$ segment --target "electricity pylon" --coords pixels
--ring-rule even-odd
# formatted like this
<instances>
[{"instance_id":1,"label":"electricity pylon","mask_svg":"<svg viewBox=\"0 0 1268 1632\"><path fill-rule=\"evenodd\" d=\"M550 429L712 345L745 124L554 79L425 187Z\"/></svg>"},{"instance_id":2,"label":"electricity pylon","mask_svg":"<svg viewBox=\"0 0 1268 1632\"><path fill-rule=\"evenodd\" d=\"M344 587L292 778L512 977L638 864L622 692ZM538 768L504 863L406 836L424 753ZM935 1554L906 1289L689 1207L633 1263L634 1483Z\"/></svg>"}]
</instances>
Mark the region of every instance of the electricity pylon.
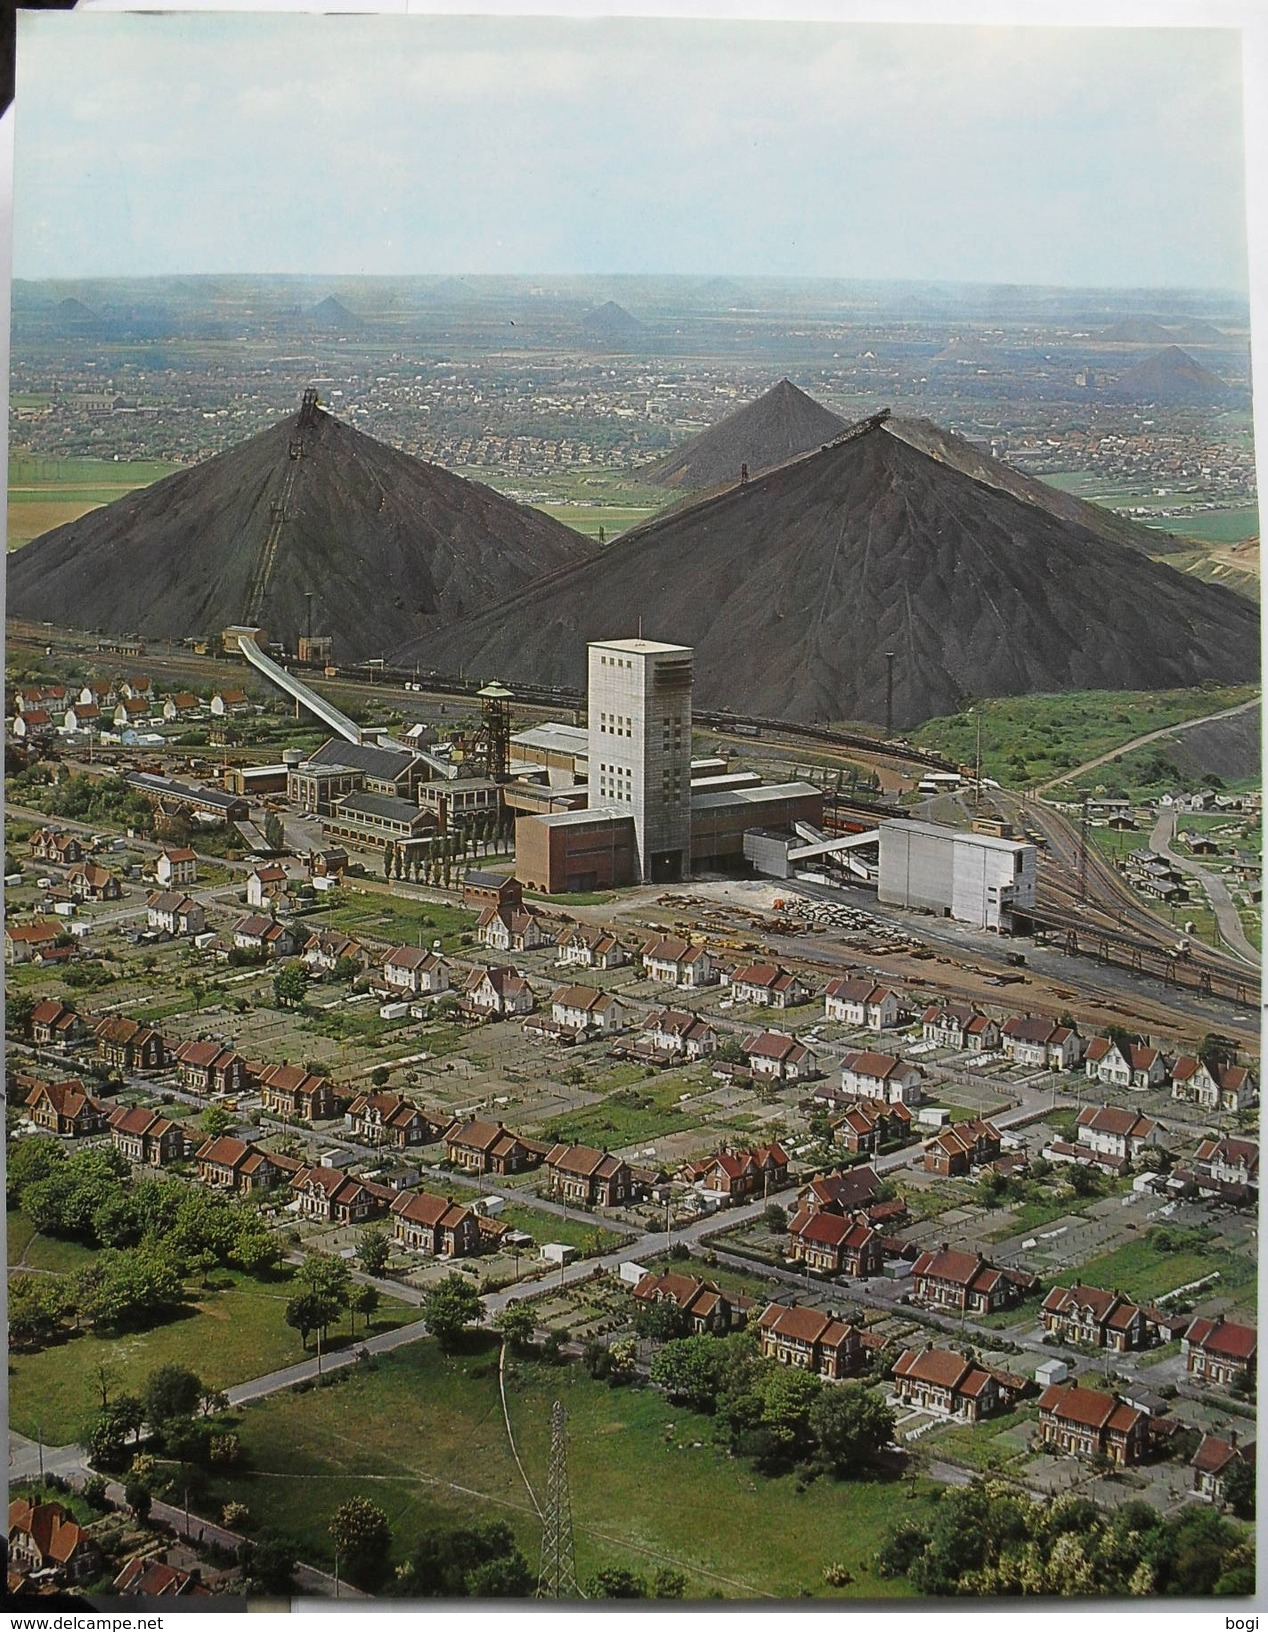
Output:
<instances>
[{"instance_id":1,"label":"electricity pylon","mask_svg":"<svg viewBox=\"0 0 1268 1632\"><path fill-rule=\"evenodd\" d=\"M543 1534L537 1596L541 1598L581 1597L576 1579L573 1532L567 1465L566 1412L561 1402L555 1401L551 1413L551 1447L546 1508L543 1520Z\"/></svg>"}]
</instances>

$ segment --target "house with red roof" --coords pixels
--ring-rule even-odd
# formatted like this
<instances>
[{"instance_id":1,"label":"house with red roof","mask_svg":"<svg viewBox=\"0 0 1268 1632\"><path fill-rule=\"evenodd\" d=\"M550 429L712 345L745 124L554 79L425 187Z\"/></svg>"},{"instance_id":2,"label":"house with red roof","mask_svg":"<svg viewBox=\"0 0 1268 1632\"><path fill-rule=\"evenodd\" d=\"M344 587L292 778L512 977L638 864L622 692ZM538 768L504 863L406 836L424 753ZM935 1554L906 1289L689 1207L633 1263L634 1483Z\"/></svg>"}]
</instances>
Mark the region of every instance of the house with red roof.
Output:
<instances>
[{"instance_id":1,"label":"house with red roof","mask_svg":"<svg viewBox=\"0 0 1268 1632\"><path fill-rule=\"evenodd\" d=\"M75 1010L59 999L46 997L36 1004L31 1014L31 1038L36 1045L64 1050L84 1035L87 1028Z\"/></svg>"},{"instance_id":2,"label":"house with red roof","mask_svg":"<svg viewBox=\"0 0 1268 1632\"><path fill-rule=\"evenodd\" d=\"M1167 1063L1159 1050L1136 1043L1121 1043L1112 1038L1096 1037L1088 1043L1084 1058L1085 1073L1089 1080L1142 1091L1158 1086L1167 1078Z\"/></svg>"},{"instance_id":3,"label":"house with red roof","mask_svg":"<svg viewBox=\"0 0 1268 1632\"><path fill-rule=\"evenodd\" d=\"M1149 1443L1149 1417L1144 1411L1123 1402L1113 1395L1075 1385L1052 1385L1039 1398L1039 1428L1041 1445L1053 1453L1087 1457L1104 1456L1118 1466L1131 1466L1143 1458Z\"/></svg>"},{"instance_id":4,"label":"house with red roof","mask_svg":"<svg viewBox=\"0 0 1268 1632\"><path fill-rule=\"evenodd\" d=\"M1040 1320L1047 1332L1062 1342L1087 1344L1121 1353L1148 1346L1156 1333L1156 1325L1145 1308L1137 1305L1121 1293L1076 1283L1069 1287L1053 1287L1040 1308Z\"/></svg>"},{"instance_id":5,"label":"house with red roof","mask_svg":"<svg viewBox=\"0 0 1268 1632\"><path fill-rule=\"evenodd\" d=\"M507 1129L501 1122L491 1123L477 1118L453 1122L443 1134L445 1160L469 1172L493 1174L502 1177L539 1167L554 1147L519 1135Z\"/></svg>"},{"instance_id":6,"label":"house with red roof","mask_svg":"<svg viewBox=\"0 0 1268 1632\"><path fill-rule=\"evenodd\" d=\"M300 955L313 977L319 979L332 974L341 961L348 960L362 969L366 962L365 950L358 941L351 937L326 929L311 933L303 944Z\"/></svg>"},{"instance_id":7,"label":"house with red roof","mask_svg":"<svg viewBox=\"0 0 1268 1632\"><path fill-rule=\"evenodd\" d=\"M987 1314L1014 1306L1036 1289L1036 1277L1023 1271L1001 1268L992 1264L980 1254L951 1249L944 1243L939 1250L922 1252L913 1263L911 1301L935 1310L951 1310L968 1314Z\"/></svg>"},{"instance_id":8,"label":"house with red roof","mask_svg":"<svg viewBox=\"0 0 1268 1632\"><path fill-rule=\"evenodd\" d=\"M1228 1430L1225 1438L1209 1433L1204 1435L1190 1463L1193 1470L1193 1489L1201 1496L1219 1505L1225 1502L1225 1479L1232 1468L1239 1463L1253 1465L1255 1457L1253 1445L1240 1445L1237 1430Z\"/></svg>"},{"instance_id":9,"label":"house with red roof","mask_svg":"<svg viewBox=\"0 0 1268 1632\"><path fill-rule=\"evenodd\" d=\"M5 960L10 965L31 961L41 961L54 950L63 928L47 919L30 924L5 927Z\"/></svg>"},{"instance_id":10,"label":"house with red roof","mask_svg":"<svg viewBox=\"0 0 1268 1632\"><path fill-rule=\"evenodd\" d=\"M789 1223L789 1258L814 1273L832 1276L847 1275L857 1278L866 1278L880 1273L883 1267L884 1247L881 1235L861 1216L846 1217L821 1209L800 1208Z\"/></svg>"},{"instance_id":11,"label":"house with red roof","mask_svg":"<svg viewBox=\"0 0 1268 1632\"><path fill-rule=\"evenodd\" d=\"M717 1034L711 1024L694 1013L666 1008L652 1011L644 1019L639 1039L641 1047L654 1058L669 1060L695 1060L713 1053L717 1043Z\"/></svg>"},{"instance_id":12,"label":"house with red roof","mask_svg":"<svg viewBox=\"0 0 1268 1632\"><path fill-rule=\"evenodd\" d=\"M548 938L536 913L521 905L489 904L477 918L476 935L478 943L503 952L532 950L546 944Z\"/></svg>"},{"instance_id":13,"label":"house with red roof","mask_svg":"<svg viewBox=\"0 0 1268 1632\"><path fill-rule=\"evenodd\" d=\"M1002 1024L1000 1036L1001 1047L1006 1056L1019 1066L1053 1069L1063 1071L1072 1069L1083 1057L1085 1043L1077 1030L1039 1017L1013 1015Z\"/></svg>"},{"instance_id":14,"label":"house with red roof","mask_svg":"<svg viewBox=\"0 0 1268 1632\"><path fill-rule=\"evenodd\" d=\"M51 1083L39 1082L29 1092L25 1101L26 1115L36 1125L61 1136L83 1137L105 1132L109 1112L104 1105L90 1097L81 1079L73 1078Z\"/></svg>"},{"instance_id":15,"label":"house with red roof","mask_svg":"<svg viewBox=\"0 0 1268 1632\"><path fill-rule=\"evenodd\" d=\"M396 991L405 992L415 995L438 995L449 989L449 965L440 955L432 951L406 946L398 946L387 953L381 965L384 984Z\"/></svg>"},{"instance_id":16,"label":"house with red roof","mask_svg":"<svg viewBox=\"0 0 1268 1632\"><path fill-rule=\"evenodd\" d=\"M849 1097L910 1106L919 1104L922 1098L922 1074L917 1066L896 1056L869 1050L847 1052L842 1058L841 1091Z\"/></svg>"},{"instance_id":17,"label":"house with red roof","mask_svg":"<svg viewBox=\"0 0 1268 1632\"><path fill-rule=\"evenodd\" d=\"M1094 1165L1115 1176L1122 1176L1145 1148L1161 1143L1161 1133L1157 1123L1133 1111L1111 1106L1084 1106L1076 1120L1077 1142L1054 1140L1044 1151L1045 1157L1055 1161Z\"/></svg>"},{"instance_id":18,"label":"house with red roof","mask_svg":"<svg viewBox=\"0 0 1268 1632\"><path fill-rule=\"evenodd\" d=\"M398 1193L385 1186L353 1176L338 1168L321 1165L303 1166L290 1178L289 1187L305 1216L316 1218L335 1226L356 1225L387 1213Z\"/></svg>"},{"instance_id":19,"label":"house with red roof","mask_svg":"<svg viewBox=\"0 0 1268 1632\"><path fill-rule=\"evenodd\" d=\"M196 1153L200 1180L213 1188L251 1194L267 1190L301 1170L304 1164L293 1158L278 1153L266 1152L251 1144L231 1136L223 1135L205 1142Z\"/></svg>"},{"instance_id":20,"label":"house with red roof","mask_svg":"<svg viewBox=\"0 0 1268 1632\"><path fill-rule=\"evenodd\" d=\"M835 1141L852 1153L874 1155L886 1144L902 1144L910 1137L913 1120L913 1113L902 1103L887 1104L876 1100L858 1100L847 1107L832 1123Z\"/></svg>"},{"instance_id":21,"label":"house with red roof","mask_svg":"<svg viewBox=\"0 0 1268 1632\"><path fill-rule=\"evenodd\" d=\"M1001 1135L991 1122L980 1118L972 1118L948 1125L924 1146L923 1170L945 1177L966 1177L976 1168L985 1167L1000 1159L1002 1144Z\"/></svg>"},{"instance_id":22,"label":"house with red roof","mask_svg":"<svg viewBox=\"0 0 1268 1632\"><path fill-rule=\"evenodd\" d=\"M250 1076L245 1058L233 1049L211 1040L192 1040L177 1046L173 1056L182 1086L205 1097L233 1095L246 1091L250 1084Z\"/></svg>"},{"instance_id":23,"label":"house with red roof","mask_svg":"<svg viewBox=\"0 0 1268 1632\"><path fill-rule=\"evenodd\" d=\"M1256 1142L1233 1137L1207 1138L1200 1143L1191 1166L1174 1168L1171 1179L1181 1184L1192 1182L1204 1196L1238 1205L1257 1199L1259 1146Z\"/></svg>"},{"instance_id":24,"label":"house with red roof","mask_svg":"<svg viewBox=\"0 0 1268 1632\"><path fill-rule=\"evenodd\" d=\"M203 1598L212 1596L210 1589L201 1579L198 1569L188 1571L171 1565L158 1556L151 1554L130 1558L111 1585L113 1592L121 1596L133 1596L146 1599Z\"/></svg>"},{"instance_id":25,"label":"house with red roof","mask_svg":"<svg viewBox=\"0 0 1268 1632\"><path fill-rule=\"evenodd\" d=\"M789 1156L777 1142L737 1151L723 1149L703 1159L685 1164L679 1176L707 1197L734 1202L769 1194L784 1187L788 1179Z\"/></svg>"},{"instance_id":26,"label":"house with red roof","mask_svg":"<svg viewBox=\"0 0 1268 1632\"><path fill-rule=\"evenodd\" d=\"M632 1289L632 1296L642 1305L673 1302L687 1317L693 1335L710 1333L718 1335L743 1326L753 1301L741 1294L725 1292L714 1283L671 1270L645 1273Z\"/></svg>"},{"instance_id":27,"label":"house with red roof","mask_svg":"<svg viewBox=\"0 0 1268 1632\"><path fill-rule=\"evenodd\" d=\"M735 970L730 977L731 994L734 1001L759 1006L768 1006L781 1009L807 1002L810 995L809 988L796 974L770 963L750 963Z\"/></svg>"},{"instance_id":28,"label":"house with red roof","mask_svg":"<svg viewBox=\"0 0 1268 1632\"><path fill-rule=\"evenodd\" d=\"M1207 1109L1236 1112L1249 1107L1257 1101L1257 1084L1251 1072L1244 1067L1220 1062L1208 1062L1192 1056L1180 1055L1171 1071L1171 1093L1173 1099L1197 1104Z\"/></svg>"},{"instance_id":29,"label":"house with red roof","mask_svg":"<svg viewBox=\"0 0 1268 1632\"><path fill-rule=\"evenodd\" d=\"M448 1123L436 1121L411 1102L398 1095L386 1092L370 1092L357 1095L350 1103L345 1113L345 1124L355 1142L376 1146L403 1148L431 1143L439 1139Z\"/></svg>"},{"instance_id":30,"label":"house with red roof","mask_svg":"<svg viewBox=\"0 0 1268 1632\"><path fill-rule=\"evenodd\" d=\"M155 879L166 890L183 890L197 882L197 855L191 847L166 847L160 853L155 865Z\"/></svg>"},{"instance_id":31,"label":"house with red roof","mask_svg":"<svg viewBox=\"0 0 1268 1632\"><path fill-rule=\"evenodd\" d=\"M62 865L73 865L83 860L82 843L77 835L66 833L51 827L43 827L30 837L29 843L32 859Z\"/></svg>"},{"instance_id":32,"label":"house with red roof","mask_svg":"<svg viewBox=\"0 0 1268 1632\"><path fill-rule=\"evenodd\" d=\"M475 1019L499 1019L528 1014L533 1010L534 1001L529 982L510 966L478 966L469 972L462 988L461 1001L463 1012Z\"/></svg>"},{"instance_id":33,"label":"house with red roof","mask_svg":"<svg viewBox=\"0 0 1268 1632\"><path fill-rule=\"evenodd\" d=\"M124 1016L102 1018L93 1027L97 1057L127 1075L142 1071L160 1070L169 1063L166 1041L156 1029Z\"/></svg>"},{"instance_id":34,"label":"house with red roof","mask_svg":"<svg viewBox=\"0 0 1268 1632\"><path fill-rule=\"evenodd\" d=\"M817 1058L807 1046L791 1035L770 1031L765 1031L744 1040L741 1047L753 1077L779 1081L798 1081L810 1078L818 1074Z\"/></svg>"},{"instance_id":35,"label":"house with red roof","mask_svg":"<svg viewBox=\"0 0 1268 1632\"><path fill-rule=\"evenodd\" d=\"M850 976L836 978L828 982L825 992L825 1020L878 1031L897 1026L906 1015L905 1004L897 992L865 977Z\"/></svg>"},{"instance_id":36,"label":"house with red roof","mask_svg":"<svg viewBox=\"0 0 1268 1632\"><path fill-rule=\"evenodd\" d=\"M924 1347L906 1349L893 1365L892 1380L895 1395L904 1406L973 1423L1012 1403L1025 1386L1022 1380L980 1365L957 1352L938 1348L929 1342Z\"/></svg>"},{"instance_id":37,"label":"house with red roof","mask_svg":"<svg viewBox=\"0 0 1268 1632\"><path fill-rule=\"evenodd\" d=\"M921 1017L923 1038L927 1042L938 1046L973 1052L985 1052L995 1050L1000 1044L1000 1031L997 1023L974 1008L967 1006L939 1007L935 1005L926 1008Z\"/></svg>"},{"instance_id":38,"label":"house with red roof","mask_svg":"<svg viewBox=\"0 0 1268 1632\"><path fill-rule=\"evenodd\" d=\"M618 1206L637 1199L641 1190L628 1163L604 1151L583 1145L555 1144L545 1156L549 1195L581 1205Z\"/></svg>"},{"instance_id":39,"label":"house with red roof","mask_svg":"<svg viewBox=\"0 0 1268 1632\"><path fill-rule=\"evenodd\" d=\"M630 956L613 930L577 923L562 930L556 941L558 963L606 970L623 966L630 962Z\"/></svg>"},{"instance_id":40,"label":"house with red roof","mask_svg":"<svg viewBox=\"0 0 1268 1632\"><path fill-rule=\"evenodd\" d=\"M202 933L205 926L205 912L201 904L178 890L150 892L147 898L147 924L149 928L173 936L190 936Z\"/></svg>"},{"instance_id":41,"label":"house with red roof","mask_svg":"<svg viewBox=\"0 0 1268 1632\"><path fill-rule=\"evenodd\" d=\"M112 1145L127 1159L137 1165L160 1166L183 1159L187 1151L186 1136L181 1126L149 1110L138 1108L119 1107L109 1117Z\"/></svg>"},{"instance_id":42,"label":"house with red roof","mask_svg":"<svg viewBox=\"0 0 1268 1632\"><path fill-rule=\"evenodd\" d=\"M641 949L640 959L645 978L670 986L694 989L713 984L719 978L713 959L706 946L692 943L678 936L662 935L648 940Z\"/></svg>"},{"instance_id":43,"label":"house with red roof","mask_svg":"<svg viewBox=\"0 0 1268 1632\"><path fill-rule=\"evenodd\" d=\"M1181 1351L1188 1374L1200 1381L1228 1388L1237 1383L1253 1381L1257 1354L1257 1334L1256 1329L1218 1317L1198 1317L1188 1326L1181 1339Z\"/></svg>"},{"instance_id":44,"label":"house with red roof","mask_svg":"<svg viewBox=\"0 0 1268 1632\"><path fill-rule=\"evenodd\" d=\"M771 1302L756 1321L759 1351L762 1355L783 1365L805 1370L830 1380L838 1380L847 1376L857 1367L861 1353L860 1334L855 1326L818 1311Z\"/></svg>"},{"instance_id":45,"label":"house with red roof","mask_svg":"<svg viewBox=\"0 0 1268 1632\"><path fill-rule=\"evenodd\" d=\"M103 1561L99 1543L59 1504L38 1498L17 1497L10 1501L8 1515L8 1566L24 1576L50 1570L58 1580L74 1583L89 1580L101 1571Z\"/></svg>"},{"instance_id":46,"label":"house with red roof","mask_svg":"<svg viewBox=\"0 0 1268 1632\"><path fill-rule=\"evenodd\" d=\"M231 931L232 945L235 950L263 953L267 957L290 957L295 947L294 937L290 929L272 918L258 914L249 914L235 921Z\"/></svg>"},{"instance_id":47,"label":"house with red roof","mask_svg":"<svg viewBox=\"0 0 1268 1632\"><path fill-rule=\"evenodd\" d=\"M457 1203L451 1198L442 1198L423 1191L398 1194L390 1206L393 1240L403 1248L439 1257L468 1256L480 1252L484 1240L478 1217L473 1210Z\"/></svg>"},{"instance_id":48,"label":"house with red roof","mask_svg":"<svg viewBox=\"0 0 1268 1632\"><path fill-rule=\"evenodd\" d=\"M319 1076L304 1069L283 1063L269 1066L255 1073L256 1083L261 1093L263 1110L267 1113L289 1120L312 1122L331 1119L341 1113L343 1102L328 1077Z\"/></svg>"}]
</instances>

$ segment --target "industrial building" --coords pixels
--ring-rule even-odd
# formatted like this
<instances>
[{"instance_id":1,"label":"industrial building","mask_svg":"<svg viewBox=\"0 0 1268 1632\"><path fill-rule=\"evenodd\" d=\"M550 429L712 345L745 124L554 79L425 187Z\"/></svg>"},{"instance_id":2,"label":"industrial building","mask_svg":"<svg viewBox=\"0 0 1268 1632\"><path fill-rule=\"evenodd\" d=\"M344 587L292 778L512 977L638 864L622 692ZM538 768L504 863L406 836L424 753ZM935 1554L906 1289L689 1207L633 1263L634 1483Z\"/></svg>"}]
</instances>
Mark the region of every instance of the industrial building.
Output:
<instances>
[{"instance_id":1,"label":"industrial building","mask_svg":"<svg viewBox=\"0 0 1268 1632\"><path fill-rule=\"evenodd\" d=\"M879 903L924 910L981 928L1009 931L1014 910L1033 908L1035 902L1036 852L1035 845L913 820L897 819L883 822L879 830Z\"/></svg>"},{"instance_id":2,"label":"industrial building","mask_svg":"<svg viewBox=\"0 0 1268 1632\"><path fill-rule=\"evenodd\" d=\"M745 869L745 832L754 828L791 828L795 822L817 824L822 820L823 793L804 782L763 786L754 772L727 774L725 759L692 760L692 649L636 638L592 643L589 648L588 730L551 722L511 736L512 766L520 778L502 788L508 808L521 813L516 823L516 877L527 887L543 893L568 893L650 882L676 882L700 870L739 871Z\"/></svg>"}]
</instances>

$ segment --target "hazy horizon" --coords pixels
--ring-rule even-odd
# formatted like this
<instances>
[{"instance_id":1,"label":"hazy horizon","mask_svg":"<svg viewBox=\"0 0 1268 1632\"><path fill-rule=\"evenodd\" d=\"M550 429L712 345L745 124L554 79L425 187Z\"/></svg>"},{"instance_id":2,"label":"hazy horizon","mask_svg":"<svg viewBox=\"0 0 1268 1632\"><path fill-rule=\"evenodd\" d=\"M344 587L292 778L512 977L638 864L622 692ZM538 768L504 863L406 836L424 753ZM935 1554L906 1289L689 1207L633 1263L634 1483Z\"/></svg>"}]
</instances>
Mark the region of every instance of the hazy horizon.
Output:
<instances>
[{"instance_id":1,"label":"hazy horizon","mask_svg":"<svg viewBox=\"0 0 1268 1632\"><path fill-rule=\"evenodd\" d=\"M84 11L19 13L13 276L23 282L111 277L724 277L1084 289L1246 293L1247 281L1240 32L1231 28L1086 27L190 12L147 14Z\"/></svg>"}]
</instances>

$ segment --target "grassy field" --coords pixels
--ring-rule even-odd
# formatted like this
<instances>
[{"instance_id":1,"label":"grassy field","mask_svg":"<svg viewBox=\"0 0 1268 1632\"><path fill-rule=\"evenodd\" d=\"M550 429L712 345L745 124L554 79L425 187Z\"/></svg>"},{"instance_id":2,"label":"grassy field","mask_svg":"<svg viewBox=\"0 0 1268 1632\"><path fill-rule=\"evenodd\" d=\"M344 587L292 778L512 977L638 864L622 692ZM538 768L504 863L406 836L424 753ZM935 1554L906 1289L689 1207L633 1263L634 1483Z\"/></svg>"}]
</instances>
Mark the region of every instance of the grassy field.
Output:
<instances>
[{"instance_id":1,"label":"grassy field","mask_svg":"<svg viewBox=\"0 0 1268 1632\"><path fill-rule=\"evenodd\" d=\"M440 902L407 900L403 898L349 890L350 898L337 906L314 915L310 921L313 928L331 928L353 935L361 933L399 945L417 946L421 936L425 946L439 938L444 952L451 952L460 944L462 936L473 934L477 914Z\"/></svg>"},{"instance_id":2,"label":"grassy field","mask_svg":"<svg viewBox=\"0 0 1268 1632\"><path fill-rule=\"evenodd\" d=\"M1161 1252L1146 1239L1129 1242L1112 1251L1055 1275L1055 1284L1068 1285L1077 1282L1100 1287L1118 1287L1137 1300L1147 1301L1218 1272L1220 1280L1204 1290L1201 1296L1231 1295L1247 1313L1253 1313L1255 1305L1256 1267L1253 1260L1220 1250Z\"/></svg>"},{"instance_id":3,"label":"grassy field","mask_svg":"<svg viewBox=\"0 0 1268 1632\"><path fill-rule=\"evenodd\" d=\"M542 511L594 541L610 543L625 530L647 520L667 506L681 500L679 492L633 481L619 471L568 471L525 478L477 467L458 472Z\"/></svg>"},{"instance_id":4,"label":"grassy field","mask_svg":"<svg viewBox=\"0 0 1268 1632\"><path fill-rule=\"evenodd\" d=\"M569 1418L569 1468L578 1575L583 1581L603 1564L618 1564L649 1575L661 1563L687 1573L690 1595L736 1598L825 1594L822 1569L843 1562L856 1577L848 1593L865 1597L905 1595L907 1583L872 1577L868 1563L891 1525L926 1513L927 1494L911 1499L895 1484L840 1484L821 1480L800 1494L792 1477L768 1481L710 1446L708 1422L677 1409L651 1389L610 1389L579 1370L515 1361L506 1391L517 1446L540 1502L545 1500L551 1401L563 1400ZM393 1559L404 1559L422 1525L499 1519L511 1525L526 1556L535 1567L540 1547L540 1526L508 1447L497 1387L497 1352L489 1347L448 1359L426 1340L383 1358L375 1372L360 1371L334 1388L301 1396L282 1393L243 1410L238 1430L257 1474L219 1484L214 1501L232 1496L249 1504L255 1521L293 1534L305 1558L330 1569L333 1563L326 1526L337 1504L355 1494L366 1495L388 1513L394 1535Z\"/></svg>"},{"instance_id":5,"label":"grassy field","mask_svg":"<svg viewBox=\"0 0 1268 1632\"><path fill-rule=\"evenodd\" d=\"M290 1294L289 1275L262 1283L235 1271L219 1270L212 1275L214 1291L193 1287L191 1306L179 1317L145 1331L102 1337L86 1332L37 1353L11 1355L9 1379L10 1419L16 1430L31 1435L38 1425L47 1442L58 1444L76 1440L96 1406L91 1373L100 1360L108 1360L115 1370L117 1391L137 1392L152 1369L169 1362L188 1366L208 1382L223 1388L302 1359L299 1334L283 1322L283 1311ZM386 1297L374 1318L373 1329L385 1329L417 1317L416 1309ZM341 1347L349 1341L346 1319L330 1331L326 1349ZM41 1242L37 1245L61 1248L67 1244ZM28 1264L37 1260L28 1252Z\"/></svg>"},{"instance_id":6,"label":"grassy field","mask_svg":"<svg viewBox=\"0 0 1268 1632\"><path fill-rule=\"evenodd\" d=\"M47 530L75 519L91 509L112 502L137 488L148 485L184 467L159 461L110 461L86 459L62 459L20 453L10 455L9 475L7 547L14 550Z\"/></svg>"},{"instance_id":7,"label":"grassy field","mask_svg":"<svg viewBox=\"0 0 1268 1632\"><path fill-rule=\"evenodd\" d=\"M1074 692L982 700L973 712L927 721L911 734L915 745L940 752L959 764L975 763L977 722L981 722L982 772L1018 789L1035 785L1152 731L1229 708L1255 697L1258 688L1248 686L1215 686L1156 692ZM1126 776L1124 759L1093 774L1094 780L1119 782ZM1137 752L1151 759L1167 747L1163 742Z\"/></svg>"},{"instance_id":8,"label":"grassy field","mask_svg":"<svg viewBox=\"0 0 1268 1632\"><path fill-rule=\"evenodd\" d=\"M668 1079L641 1082L617 1089L602 1101L554 1119L546 1130L547 1136L560 1141L575 1142L615 1149L668 1135L696 1126L703 1120L704 1112L701 1108L678 1109L680 1097L699 1085L690 1078L676 1075Z\"/></svg>"},{"instance_id":9,"label":"grassy field","mask_svg":"<svg viewBox=\"0 0 1268 1632\"><path fill-rule=\"evenodd\" d=\"M574 1247L584 1256L596 1256L616 1249L625 1237L604 1228L581 1212L575 1213L566 1219L558 1215L540 1212L529 1206L509 1202L497 1216L498 1222L531 1235L536 1244L557 1243Z\"/></svg>"}]
</instances>

